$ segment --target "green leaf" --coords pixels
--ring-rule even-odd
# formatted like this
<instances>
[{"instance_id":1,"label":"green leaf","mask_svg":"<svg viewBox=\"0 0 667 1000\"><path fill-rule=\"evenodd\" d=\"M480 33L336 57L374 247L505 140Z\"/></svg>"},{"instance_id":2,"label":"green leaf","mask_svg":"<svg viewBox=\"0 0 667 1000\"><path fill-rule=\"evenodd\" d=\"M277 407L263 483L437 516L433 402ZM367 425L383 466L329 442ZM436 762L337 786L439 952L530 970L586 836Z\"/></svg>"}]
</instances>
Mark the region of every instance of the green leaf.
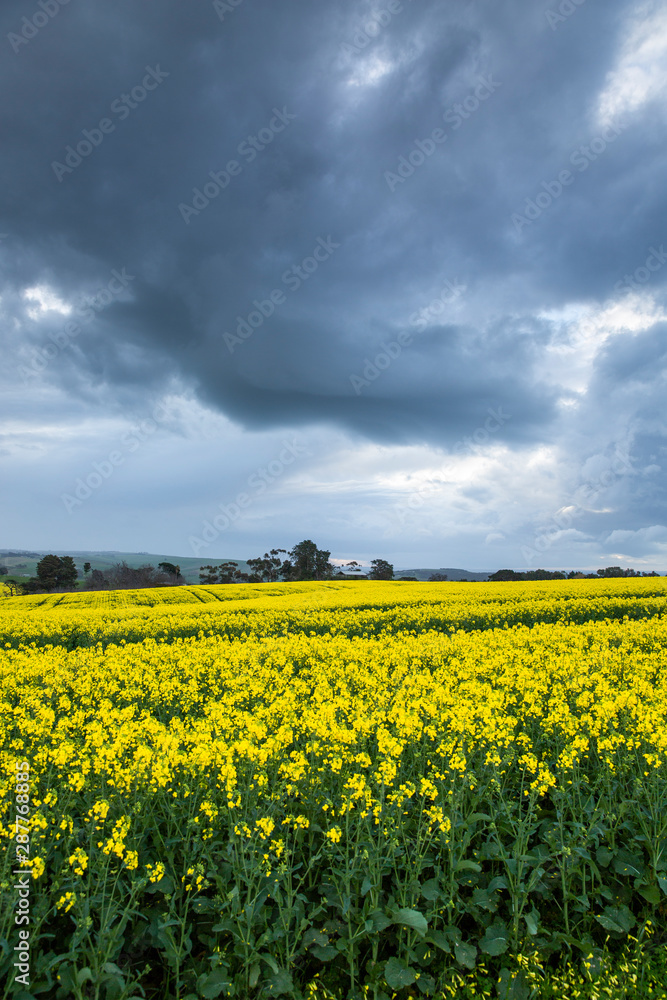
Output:
<instances>
[{"instance_id":1,"label":"green leaf","mask_svg":"<svg viewBox=\"0 0 667 1000\"><path fill-rule=\"evenodd\" d=\"M433 994L436 987L436 980L431 976L422 972L417 982L418 988L422 994L429 996Z\"/></svg>"},{"instance_id":2,"label":"green leaf","mask_svg":"<svg viewBox=\"0 0 667 1000\"><path fill-rule=\"evenodd\" d=\"M607 868L614 856L611 851L604 847L599 847L596 852L596 858L598 862L601 866Z\"/></svg>"},{"instance_id":3,"label":"green leaf","mask_svg":"<svg viewBox=\"0 0 667 1000\"><path fill-rule=\"evenodd\" d=\"M111 962L106 962L103 967L103 971L110 974L123 976L122 970L115 964Z\"/></svg>"},{"instance_id":4,"label":"green leaf","mask_svg":"<svg viewBox=\"0 0 667 1000\"><path fill-rule=\"evenodd\" d=\"M159 892L166 894L174 893L174 883L172 879L169 875L164 875L158 882L150 884L146 887L146 892L153 894Z\"/></svg>"},{"instance_id":5,"label":"green leaf","mask_svg":"<svg viewBox=\"0 0 667 1000\"><path fill-rule=\"evenodd\" d=\"M468 860L464 859L459 861L455 868L455 872L463 870L468 870L476 872L481 872L482 870L481 866L475 862Z\"/></svg>"},{"instance_id":6,"label":"green leaf","mask_svg":"<svg viewBox=\"0 0 667 1000\"><path fill-rule=\"evenodd\" d=\"M437 947L446 952L451 954L451 948L450 943L446 935L441 931L437 930L433 930L424 940L433 944Z\"/></svg>"},{"instance_id":7,"label":"green leaf","mask_svg":"<svg viewBox=\"0 0 667 1000\"><path fill-rule=\"evenodd\" d=\"M294 992L294 986L291 974L285 970L279 970L266 980L269 994L273 995L290 994Z\"/></svg>"},{"instance_id":8,"label":"green leaf","mask_svg":"<svg viewBox=\"0 0 667 1000\"><path fill-rule=\"evenodd\" d=\"M479 888L475 888L472 899L474 904L493 913L498 909L498 901L496 897L487 890Z\"/></svg>"},{"instance_id":9,"label":"green leaf","mask_svg":"<svg viewBox=\"0 0 667 1000\"><path fill-rule=\"evenodd\" d=\"M76 973L76 980L78 985L81 986L84 982L93 980L92 970L88 967L84 967Z\"/></svg>"},{"instance_id":10,"label":"green leaf","mask_svg":"<svg viewBox=\"0 0 667 1000\"><path fill-rule=\"evenodd\" d=\"M256 961L251 967L249 975L249 983L250 987L254 989L257 984L261 970L261 965Z\"/></svg>"},{"instance_id":11,"label":"green leaf","mask_svg":"<svg viewBox=\"0 0 667 1000\"><path fill-rule=\"evenodd\" d=\"M387 916L382 910L378 909L379 910L372 911L369 915L369 919L373 921L374 928L376 932L381 932L392 924L392 919Z\"/></svg>"},{"instance_id":12,"label":"green leaf","mask_svg":"<svg viewBox=\"0 0 667 1000\"><path fill-rule=\"evenodd\" d=\"M415 930L420 936L424 936L428 930L428 923L425 917L418 911L407 908L403 908L393 913L393 923L405 926Z\"/></svg>"},{"instance_id":13,"label":"green leaf","mask_svg":"<svg viewBox=\"0 0 667 1000\"><path fill-rule=\"evenodd\" d=\"M508 931L504 923L497 921L488 928L479 943L479 946L482 951L492 956L496 956L504 953L508 947Z\"/></svg>"},{"instance_id":14,"label":"green leaf","mask_svg":"<svg viewBox=\"0 0 667 1000\"><path fill-rule=\"evenodd\" d=\"M421 894L424 899L432 902L438 900L441 894L438 880L434 878L427 881L421 886Z\"/></svg>"},{"instance_id":15,"label":"green leaf","mask_svg":"<svg viewBox=\"0 0 667 1000\"><path fill-rule=\"evenodd\" d=\"M326 946L329 942L328 935L322 931L317 930L314 928L310 928L304 935L302 941L304 946L308 947L314 944L321 946Z\"/></svg>"},{"instance_id":16,"label":"green leaf","mask_svg":"<svg viewBox=\"0 0 667 1000\"><path fill-rule=\"evenodd\" d=\"M532 911L524 916L529 934L533 936L537 935L539 922L539 912L533 907Z\"/></svg>"},{"instance_id":17,"label":"green leaf","mask_svg":"<svg viewBox=\"0 0 667 1000\"><path fill-rule=\"evenodd\" d=\"M460 964L471 970L475 968L477 953L477 949L475 946L463 943L462 941L455 942L455 957Z\"/></svg>"},{"instance_id":18,"label":"green leaf","mask_svg":"<svg viewBox=\"0 0 667 1000\"><path fill-rule=\"evenodd\" d=\"M221 968L213 970L209 975L200 976L197 984L200 995L207 1000L214 1000L218 997L232 985L226 970Z\"/></svg>"},{"instance_id":19,"label":"green leaf","mask_svg":"<svg viewBox=\"0 0 667 1000\"><path fill-rule=\"evenodd\" d=\"M390 958L385 965L385 978L388 985L391 989L397 990L413 984L417 979L415 971L402 961L396 958Z\"/></svg>"},{"instance_id":20,"label":"green leaf","mask_svg":"<svg viewBox=\"0 0 667 1000\"><path fill-rule=\"evenodd\" d=\"M602 915L597 915L596 919L606 930L627 935L635 924L635 919L627 906L606 906Z\"/></svg>"},{"instance_id":21,"label":"green leaf","mask_svg":"<svg viewBox=\"0 0 667 1000\"><path fill-rule=\"evenodd\" d=\"M642 859L622 849L618 851L613 863L614 870L619 874L635 877L639 877L644 874L645 867Z\"/></svg>"},{"instance_id":22,"label":"green leaf","mask_svg":"<svg viewBox=\"0 0 667 1000\"><path fill-rule=\"evenodd\" d=\"M372 882L367 876L363 881L361 888L361 896L363 897L369 892L372 887Z\"/></svg>"},{"instance_id":23,"label":"green leaf","mask_svg":"<svg viewBox=\"0 0 667 1000\"><path fill-rule=\"evenodd\" d=\"M339 954L338 949L330 945L314 945L310 950L315 957L322 961L329 961L336 957Z\"/></svg>"},{"instance_id":24,"label":"green leaf","mask_svg":"<svg viewBox=\"0 0 667 1000\"><path fill-rule=\"evenodd\" d=\"M659 904L661 900L661 896L660 891L656 885L650 885L639 890L640 895L648 902L653 905Z\"/></svg>"},{"instance_id":25,"label":"green leaf","mask_svg":"<svg viewBox=\"0 0 667 1000\"><path fill-rule=\"evenodd\" d=\"M667 895L667 877L657 875L657 880L660 887L663 892Z\"/></svg>"},{"instance_id":26,"label":"green leaf","mask_svg":"<svg viewBox=\"0 0 667 1000\"><path fill-rule=\"evenodd\" d=\"M268 964L274 974L278 974L280 970L278 965L276 961L272 955L265 953L258 955L258 959L262 960Z\"/></svg>"}]
</instances>

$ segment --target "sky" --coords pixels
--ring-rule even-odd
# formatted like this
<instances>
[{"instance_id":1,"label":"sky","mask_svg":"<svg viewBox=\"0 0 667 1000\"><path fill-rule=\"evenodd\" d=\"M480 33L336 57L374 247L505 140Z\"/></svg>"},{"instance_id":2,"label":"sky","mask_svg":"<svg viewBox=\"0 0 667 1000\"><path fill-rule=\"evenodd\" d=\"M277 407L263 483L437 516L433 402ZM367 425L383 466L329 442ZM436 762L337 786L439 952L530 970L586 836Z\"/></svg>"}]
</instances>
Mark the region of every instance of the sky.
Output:
<instances>
[{"instance_id":1,"label":"sky","mask_svg":"<svg viewBox=\"0 0 667 1000\"><path fill-rule=\"evenodd\" d=\"M243 559L311 537L336 560L386 558L399 568L456 566L474 570L624 566L667 573L665 402L667 350L667 5L656 0L382 0L372 1L212 0L5 0L0 9L1 134L0 265L2 548L118 550Z\"/></svg>"}]
</instances>

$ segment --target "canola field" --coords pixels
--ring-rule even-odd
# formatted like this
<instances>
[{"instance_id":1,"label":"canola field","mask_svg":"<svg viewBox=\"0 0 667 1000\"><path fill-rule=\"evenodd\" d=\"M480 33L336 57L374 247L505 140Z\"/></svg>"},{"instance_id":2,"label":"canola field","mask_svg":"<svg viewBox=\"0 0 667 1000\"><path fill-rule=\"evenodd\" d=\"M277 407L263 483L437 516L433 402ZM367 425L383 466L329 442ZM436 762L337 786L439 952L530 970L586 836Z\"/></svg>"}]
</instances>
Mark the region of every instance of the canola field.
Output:
<instances>
[{"instance_id":1,"label":"canola field","mask_svg":"<svg viewBox=\"0 0 667 1000\"><path fill-rule=\"evenodd\" d=\"M304 998L500 997L504 1000L573 997L667 998L667 579L648 578L534 583L448 584L347 582L219 586L0 598L2 908L0 912L0 979L6 996L118 1000L278 996ZM17 977L29 953L29 981Z\"/></svg>"}]
</instances>

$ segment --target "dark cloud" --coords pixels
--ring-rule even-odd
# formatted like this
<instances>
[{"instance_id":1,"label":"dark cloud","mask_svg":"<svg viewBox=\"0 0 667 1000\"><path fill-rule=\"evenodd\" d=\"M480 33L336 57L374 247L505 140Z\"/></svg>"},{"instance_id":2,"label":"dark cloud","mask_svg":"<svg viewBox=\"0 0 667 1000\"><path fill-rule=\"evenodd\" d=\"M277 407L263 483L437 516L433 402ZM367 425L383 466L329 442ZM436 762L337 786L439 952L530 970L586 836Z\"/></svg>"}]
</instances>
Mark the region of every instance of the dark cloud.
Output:
<instances>
[{"instance_id":1,"label":"dark cloud","mask_svg":"<svg viewBox=\"0 0 667 1000\"><path fill-rule=\"evenodd\" d=\"M577 441L575 461L584 461L586 433L604 428L606 408L621 399L627 428L661 406L657 371L664 369L664 325L621 335L602 350L585 403L564 425L560 403L572 390L549 376L549 351L564 335L545 314L582 302L600 308L664 237L666 152L656 96L618 104L606 123L600 97L611 85L640 5L624 0L580 5L572 15L550 26L551 4L402 2L401 10L372 28L379 7L342 0L334 5L244 0L220 19L213 3L70 1L42 26L39 6L8 0L0 12L3 159L0 218L8 382L68 319L52 313L28 322L20 293L27 287L46 285L71 304L107 285L114 270L126 268L134 280L27 386L30 393L62 390L91 413L132 412L176 386L250 431L322 426L385 445L450 447L482 422L489 408L504 407L512 416L500 434L515 450ZM402 348L359 392L353 384L391 343ZM457 299L414 322L454 279L464 288ZM667 274L664 267L643 290L661 299ZM570 170L572 181L558 190L562 170ZM648 507L657 514L656 485ZM326 257L313 251L334 244Z\"/></svg>"}]
</instances>

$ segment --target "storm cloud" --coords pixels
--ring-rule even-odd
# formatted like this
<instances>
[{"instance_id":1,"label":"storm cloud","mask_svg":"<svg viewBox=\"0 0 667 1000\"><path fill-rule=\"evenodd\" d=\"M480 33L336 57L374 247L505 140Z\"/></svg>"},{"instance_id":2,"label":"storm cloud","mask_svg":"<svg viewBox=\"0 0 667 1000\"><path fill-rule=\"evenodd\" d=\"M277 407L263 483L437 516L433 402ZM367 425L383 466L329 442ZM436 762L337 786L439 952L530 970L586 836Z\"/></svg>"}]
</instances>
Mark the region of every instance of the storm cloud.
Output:
<instances>
[{"instance_id":1,"label":"storm cloud","mask_svg":"<svg viewBox=\"0 0 667 1000\"><path fill-rule=\"evenodd\" d=\"M539 3L400 0L327 4L252 0L179 2L7 1L0 14L3 155L0 253L5 427L0 450L7 483L4 545L187 551L189 539L291 435L303 442L304 452L211 547L209 555L245 557L267 544L292 543L309 531L341 558L387 556L402 565L593 566L602 558L665 571L665 377L667 17L662 3L621 0ZM113 450L124 457L100 489L72 510L61 499ZM154 423L136 455L120 443L143 421ZM507 415L489 431L489 413Z\"/></svg>"}]
</instances>

